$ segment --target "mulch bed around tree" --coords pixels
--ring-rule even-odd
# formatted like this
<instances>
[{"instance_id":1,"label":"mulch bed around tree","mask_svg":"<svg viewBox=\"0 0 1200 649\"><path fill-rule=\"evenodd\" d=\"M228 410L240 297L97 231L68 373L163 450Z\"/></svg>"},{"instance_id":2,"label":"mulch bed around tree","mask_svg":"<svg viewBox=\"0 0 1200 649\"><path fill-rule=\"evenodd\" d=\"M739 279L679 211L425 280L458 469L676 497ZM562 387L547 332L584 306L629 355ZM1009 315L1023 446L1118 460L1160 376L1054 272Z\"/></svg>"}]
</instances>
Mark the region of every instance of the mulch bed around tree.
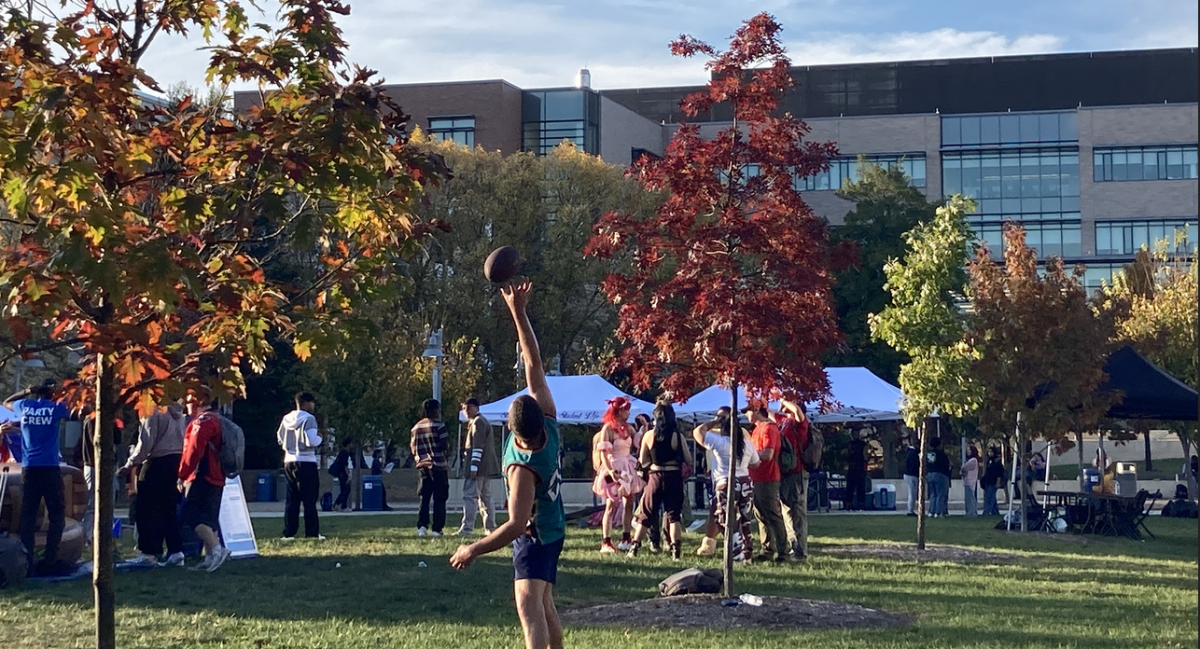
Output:
<instances>
[{"instance_id":1,"label":"mulch bed around tree","mask_svg":"<svg viewBox=\"0 0 1200 649\"><path fill-rule=\"evenodd\" d=\"M699 629L753 628L758 629L813 629L907 626L911 620L908 616L889 613L856 605L837 602L768 596L763 597L763 605L758 607L749 605L723 606L721 597L716 595L683 595L559 611L562 621L569 626L598 626Z\"/></svg>"},{"instance_id":2,"label":"mulch bed around tree","mask_svg":"<svg viewBox=\"0 0 1200 649\"><path fill-rule=\"evenodd\" d=\"M848 544L846 545L823 545L818 548L819 554L824 554L924 562L948 562L964 564L1013 564L1019 562L1019 556L1011 554L992 552L961 547L940 545L927 545L925 551L918 551L915 544Z\"/></svg>"}]
</instances>

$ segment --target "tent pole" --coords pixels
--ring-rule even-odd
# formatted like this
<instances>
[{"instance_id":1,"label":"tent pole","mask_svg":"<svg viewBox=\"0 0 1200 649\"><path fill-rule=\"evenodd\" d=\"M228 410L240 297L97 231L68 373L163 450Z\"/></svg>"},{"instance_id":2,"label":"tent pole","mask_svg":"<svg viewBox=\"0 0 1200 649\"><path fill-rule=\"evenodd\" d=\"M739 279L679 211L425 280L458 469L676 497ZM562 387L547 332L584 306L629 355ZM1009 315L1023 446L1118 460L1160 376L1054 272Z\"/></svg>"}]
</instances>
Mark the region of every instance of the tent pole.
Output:
<instances>
[{"instance_id":1,"label":"tent pole","mask_svg":"<svg viewBox=\"0 0 1200 649\"><path fill-rule=\"evenodd\" d=\"M1019 449L1020 411L1016 416L1016 428L1014 434L1016 437L1016 443L1013 450L1013 462L1011 472L1011 478L1008 493L1008 513L1006 517L1006 531L1012 531L1012 517L1015 494L1015 487L1017 479L1017 468L1019 460Z\"/></svg>"}]
</instances>

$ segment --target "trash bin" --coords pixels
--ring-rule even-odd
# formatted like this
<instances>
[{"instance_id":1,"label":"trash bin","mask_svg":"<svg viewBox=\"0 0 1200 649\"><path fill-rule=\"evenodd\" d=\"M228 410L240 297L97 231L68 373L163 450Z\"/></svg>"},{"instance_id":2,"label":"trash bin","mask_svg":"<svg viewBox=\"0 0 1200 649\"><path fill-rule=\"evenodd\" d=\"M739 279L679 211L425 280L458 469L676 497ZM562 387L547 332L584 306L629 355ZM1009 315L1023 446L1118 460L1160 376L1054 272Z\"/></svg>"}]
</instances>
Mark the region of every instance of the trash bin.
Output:
<instances>
[{"instance_id":1,"label":"trash bin","mask_svg":"<svg viewBox=\"0 0 1200 649\"><path fill-rule=\"evenodd\" d=\"M256 500L259 502L273 502L277 499L275 471L266 471L257 473L256 490Z\"/></svg>"},{"instance_id":2,"label":"trash bin","mask_svg":"<svg viewBox=\"0 0 1200 649\"><path fill-rule=\"evenodd\" d=\"M366 475L362 477L362 511L383 511L383 493L382 476L378 475Z\"/></svg>"},{"instance_id":3,"label":"trash bin","mask_svg":"<svg viewBox=\"0 0 1200 649\"><path fill-rule=\"evenodd\" d=\"M1099 486L1101 483L1101 475L1097 468L1091 467L1086 467L1084 470L1084 493L1093 493L1095 487Z\"/></svg>"},{"instance_id":4,"label":"trash bin","mask_svg":"<svg viewBox=\"0 0 1200 649\"><path fill-rule=\"evenodd\" d=\"M1129 462L1117 462L1114 484L1115 493L1120 496L1131 497L1136 495L1137 491L1137 481L1136 464Z\"/></svg>"}]
</instances>

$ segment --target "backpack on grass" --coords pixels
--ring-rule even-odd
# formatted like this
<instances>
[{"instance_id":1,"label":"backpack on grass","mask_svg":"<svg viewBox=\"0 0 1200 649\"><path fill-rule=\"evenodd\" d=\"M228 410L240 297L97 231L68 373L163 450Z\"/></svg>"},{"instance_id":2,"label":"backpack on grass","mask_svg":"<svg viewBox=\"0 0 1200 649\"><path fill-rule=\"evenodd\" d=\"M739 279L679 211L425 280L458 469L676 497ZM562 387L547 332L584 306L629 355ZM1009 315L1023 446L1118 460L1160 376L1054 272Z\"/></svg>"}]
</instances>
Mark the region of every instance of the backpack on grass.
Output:
<instances>
[{"instance_id":1,"label":"backpack on grass","mask_svg":"<svg viewBox=\"0 0 1200 649\"><path fill-rule=\"evenodd\" d=\"M719 569L700 570L693 568L674 573L659 583L659 595L665 597L679 595L705 593L719 593L723 585L723 572Z\"/></svg>"}]
</instances>

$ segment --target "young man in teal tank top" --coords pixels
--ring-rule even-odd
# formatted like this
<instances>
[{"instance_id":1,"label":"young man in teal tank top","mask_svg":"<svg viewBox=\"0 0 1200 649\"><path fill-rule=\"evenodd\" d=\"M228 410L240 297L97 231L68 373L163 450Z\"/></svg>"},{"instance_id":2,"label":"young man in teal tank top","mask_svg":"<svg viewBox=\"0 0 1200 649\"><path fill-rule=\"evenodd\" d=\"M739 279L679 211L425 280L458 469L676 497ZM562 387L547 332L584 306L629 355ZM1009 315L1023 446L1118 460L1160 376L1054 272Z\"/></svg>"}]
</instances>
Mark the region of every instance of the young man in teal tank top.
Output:
<instances>
[{"instance_id":1,"label":"young man in teal tank top","mask_svg":"<svg viewBox=\"0 0 1200 649\"><path fill-rule=\"evenodd\" d=\"M476 558L512 543L516 602L527 649L560 649L563 645L563 632L553 598L558 560L564 543L565 517L561 497L560 436L556 419L556 407L546 382L537 340L526 313L531 287L529 280L523 279L501 289L516 326L529 394L517 397L509 408L507 425L512 433L504 450L504 473L508 494L509 520L484 538L472 544L460 546L450 560L451 566L464 571Z\"/></svg>"}]
</instances>

